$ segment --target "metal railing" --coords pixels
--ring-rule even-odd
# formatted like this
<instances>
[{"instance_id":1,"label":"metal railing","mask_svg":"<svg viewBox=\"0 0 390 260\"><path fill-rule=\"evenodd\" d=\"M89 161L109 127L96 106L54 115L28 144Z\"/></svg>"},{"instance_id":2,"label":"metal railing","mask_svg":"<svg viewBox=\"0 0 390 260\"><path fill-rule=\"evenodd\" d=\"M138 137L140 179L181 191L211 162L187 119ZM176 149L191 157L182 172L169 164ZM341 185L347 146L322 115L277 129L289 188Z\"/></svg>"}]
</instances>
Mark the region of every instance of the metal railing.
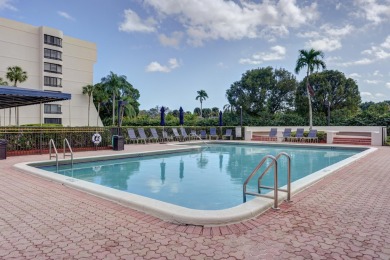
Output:
<instances>
[{"instance_id":1,"label":"metal railing","mask_svg":"<svg viewBox=\"0 0 390 260\"><path fill-rule=\"evenodd\" d=\"M65 160L66 156L70 156L71 158L71 166L73 169L73 152L68 140L67 139L66 137L63 142L63 155ZM69 150L69 154L66 154L66 150L67 146Z\"/></svg>"},{"instance_id":2,"label":"metal railing","mask_svg":"<svg viewBox=\"0 0 390 260\"><path fill-rule=\"evenodd\" d=\"M55 157L56 159L56 169L58 173L59 162L58 164L58 153L53 139L50 139L49 144L49 158L51 161L51 158ZM52 153L52 149L53 149L55 154L53 156Z\"/></svg>"},{"instance_id":3,"label":"metal railing","mask_svg":"<svg viewBox=\"0 0 390 260\"><path fill-rule=\"evenodd\" d=\"M243 185L243 202L246 203L246 195L251 195L261 197L269 198L274 200L272 209L279 209L278 204L278 191L287 192L287 201L290 202L291 200L291 160L290 156L286 153L282 152L275 157L271 155L268 155L264 157L248 177L245 181ZM287 177L287 189L282 189L278 188L278 160L281 156L285 156L288 160ZM259 177L257 182L258 184L258 188L257 193L247 191L247 185L251 179L255 176L258 171L264 164L269 159L273 160L272 161ZM269 186L265 186L261 185L261 181L265 174L269 172L272 167L274 168L274 187ZM261 188L269 189L274 191L273 196L261 194Z\"/></svg>"}]
</instances>

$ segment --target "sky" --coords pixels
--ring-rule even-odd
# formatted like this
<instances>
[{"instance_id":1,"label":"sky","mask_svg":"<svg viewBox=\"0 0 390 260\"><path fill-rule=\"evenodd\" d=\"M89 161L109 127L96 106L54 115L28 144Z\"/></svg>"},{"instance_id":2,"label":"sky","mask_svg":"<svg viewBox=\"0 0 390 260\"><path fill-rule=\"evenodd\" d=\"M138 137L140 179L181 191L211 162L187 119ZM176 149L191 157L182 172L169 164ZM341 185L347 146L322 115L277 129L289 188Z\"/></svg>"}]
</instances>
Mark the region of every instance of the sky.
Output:
<instances>
[{"instance_id":1,"label":"sky","mask_svg":"<svg viewBox=\"0 0 390 260\"><path fill-rule=\"evenodd\" d=\"M328 0L324 1L286 0L103 0L74 0L58 1L36 0L0 0L0 16L36 26L45 26L59 29L66 35L92 42L97 45L97 61L94 67L94 84L98 82L111 71L119 75L125 75L127 79L140 93L140 109L147 109L164 106L172 110L182 106L185 111L192 111L201 104L196 99L198 90L205 90L209 97L203 103L203 108L217 107L221 109L227 104L226 90L248 70L270 66L274 68L283 68L293 73L300 49L314 49L323 51L325 55L324 60L329 70L338 70L357 82L363 102L368 101L378 102L390 99L390 0ZM304 76L304 71L295 76L301 81Z\"/></svg>"}]
</instances>

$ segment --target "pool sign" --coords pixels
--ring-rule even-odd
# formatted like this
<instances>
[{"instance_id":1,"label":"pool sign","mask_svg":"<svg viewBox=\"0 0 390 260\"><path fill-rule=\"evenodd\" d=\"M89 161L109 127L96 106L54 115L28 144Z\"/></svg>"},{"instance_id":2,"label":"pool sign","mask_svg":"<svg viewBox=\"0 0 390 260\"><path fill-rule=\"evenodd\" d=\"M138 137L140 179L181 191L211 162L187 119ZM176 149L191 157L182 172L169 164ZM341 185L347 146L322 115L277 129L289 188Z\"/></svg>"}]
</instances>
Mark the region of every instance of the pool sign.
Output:
<instances>
[{"instance_id":1,"label":"pool sign","mask_svg":"<svg viewBox=\"0 0 390 260\"><path fill-rule=\"evenodd\" d=\"M100 143L102 139L100 134L99 133L95 133L92 137L92 142L97 145L98 144Z\"/></svg>"}]
</instances>

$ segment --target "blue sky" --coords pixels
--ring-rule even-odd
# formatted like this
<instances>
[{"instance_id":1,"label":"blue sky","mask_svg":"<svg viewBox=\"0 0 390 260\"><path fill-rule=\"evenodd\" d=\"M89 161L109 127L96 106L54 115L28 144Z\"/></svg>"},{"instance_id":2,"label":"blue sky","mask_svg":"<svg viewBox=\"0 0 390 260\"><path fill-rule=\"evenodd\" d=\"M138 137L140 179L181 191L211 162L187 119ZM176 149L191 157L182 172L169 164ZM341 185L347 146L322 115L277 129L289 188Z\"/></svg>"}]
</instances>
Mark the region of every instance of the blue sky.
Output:
<instances>
[{"instance_id":1,"label":"blue sky","mask_svg":"<svg viewBox=\"0 0 390 260\"><path fill-rule=\"evenodd\" d=\"M141 92L140 109L147 109L163 105L177 110L181 105L186 112L200 106L195 98L198 90L204 89L208 94L209 98L203 102L203 107L217 107L221 109L228 103L225 94L232 83L239 80L244 72L250 69L269 66L286 69L293 73L299 49L315 48L324 52L327 68L341 71L357 81L363 101L372 101L377 102L390 99L390 0L332 0L322 1L266 0L262 1L244 0L240 1L220 0L85 0L50 1L40 0L0 0L0 16L37 26L46 26L62 30L67 35L96 43L98 51L98 60L94 68L94 84L111 71L118 74L127 76L128 81ZM296 78L300 80L304 76L303 72Z\"/></svg>"}]
</instances>

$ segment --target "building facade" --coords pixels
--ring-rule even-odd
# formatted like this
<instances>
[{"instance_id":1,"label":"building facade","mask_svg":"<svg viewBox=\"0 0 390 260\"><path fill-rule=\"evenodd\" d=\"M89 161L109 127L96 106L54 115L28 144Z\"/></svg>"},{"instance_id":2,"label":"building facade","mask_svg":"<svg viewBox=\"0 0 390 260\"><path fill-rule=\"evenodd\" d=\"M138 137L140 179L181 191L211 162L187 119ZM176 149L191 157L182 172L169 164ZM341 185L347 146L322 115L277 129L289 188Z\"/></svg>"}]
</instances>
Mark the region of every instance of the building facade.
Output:
<instances>
[{"instance_id":1,"label":"building facade","mask_svg":"<svg viewBox=\"0 0 390 260\"><path fill-rule=\"evenodd\" d=\"M65 126L88 126L88 96L82 94L82 87L93 83L93 67L97 57L96 44L67 36L59 30L42 26L38 27L6 19L0 17L0 77L6 80L7 67L19 66L27 72L28 78L24 83L18 83L17 87L36 89L47 91L68 93L72 95L71 100L23 107L19 107L19 125L30 124L56 123ZM0 126L16 125L15 109L11 109L11 119L9 115L9 109L3 109L0 113ZM103 125L91 100L90 118L89 126Z\"/></svg>"}]
</instances>

